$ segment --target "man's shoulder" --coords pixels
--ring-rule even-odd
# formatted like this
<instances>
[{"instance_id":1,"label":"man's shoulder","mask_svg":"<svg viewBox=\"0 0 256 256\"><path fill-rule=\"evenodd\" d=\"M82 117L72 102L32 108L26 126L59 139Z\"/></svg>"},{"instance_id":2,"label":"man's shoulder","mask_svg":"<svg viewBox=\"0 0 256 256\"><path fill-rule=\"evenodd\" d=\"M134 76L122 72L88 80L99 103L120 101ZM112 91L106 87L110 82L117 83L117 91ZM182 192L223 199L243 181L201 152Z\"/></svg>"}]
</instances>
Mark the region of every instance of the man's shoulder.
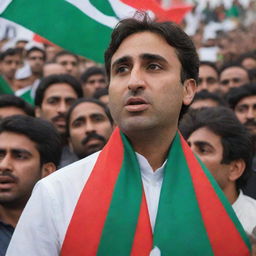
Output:
<instances>
[{"instance_id":1,"label":"man's shoulder","mask_svg":"<svg viewBox=\"0 0 256 256\"><path fill-rule=\"evenodd\" d=\"M248 210L250 209L251 211L255 211L256 214L256 200L253 198L243 194L243 192L241 191L238 198L233 205L233 208L239 208L245 210L245 209Z\"/></svg>"},{"instance_id":2,"label":"man's shoulder","mask_svg":"<svg viewBox=\"0 0 256 256\"><path fill-rule=\"evenodd\" d=\"M39 181L39 183L46 185L53 184L71 183L75 184L80 182L85 183L88 178L89 177L94 166L98 158L100 152L97 152L87 157L77 161L58 170L46 177Z\"/></svg>"}]
</instances>

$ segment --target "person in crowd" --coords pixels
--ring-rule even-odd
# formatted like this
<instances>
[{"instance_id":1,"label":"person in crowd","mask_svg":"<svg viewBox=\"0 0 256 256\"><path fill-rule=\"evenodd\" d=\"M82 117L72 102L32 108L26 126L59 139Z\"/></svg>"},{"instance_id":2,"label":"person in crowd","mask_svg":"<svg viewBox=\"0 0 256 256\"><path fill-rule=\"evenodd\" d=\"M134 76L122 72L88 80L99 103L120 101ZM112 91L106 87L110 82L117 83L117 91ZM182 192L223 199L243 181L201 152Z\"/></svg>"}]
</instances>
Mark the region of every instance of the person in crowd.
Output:
<instances>
[{"instance_id":1,"label":"person in crowd","mask_svg":"<svg viewBox=\"0 0 256 256\"><path fill-rule=\"evenodd\" d=\"M112 33L111 41L105 53L105 66L109 82L110 110L117 127L101 152L97 152L68 166L39 182L23 213L17 226L7 251L7 256L30 255L110 255L222 255L250 255L246 235L240 226L232 209L220 190L212 179L208 179L204 170L177 130L178 122L184 110L183 106L188 106L194 98L198 77L199 59L192 41L179 26L171 22L153 22L146 14L140 13L138 18L121 20ZM186 239L184 243L184 229L189 230L186 234Z\"/></svg>"},{"instance_id":2,"label":"person in crowd","mask_svg":"<svg viewBox=\"0 0 256 256\"><path fill-rule=\"evenodd\" d=\"M202 90L207 90L210 92L214 92L219 91L219 77L218 70L216 66L213 62L206 61L202 61L200 62L199 73L199 78L197 90L198 92Z\"/></svg>"},{"instance_id":3,"label":"person in crowd","mask_svg":"<svg viewBox=\"0 0 256 256\"><path fill-rule=\"evenodd\" d=\"M63 166L63 162L66 162L68 158L73 159L73 155L70 151L68 146L68 142L66 134L66 115L69 108L75 99L82 97L82 91L80 83L72 76L67 74L60 74L58 75L51 75L42 79L36 92L35 99L35 111L36 117L42 118L51 122L55 127L58 131L62 138L63 148L62 157L58 168Z\"/></svg>"},{"instance_id":4,"label":"person in crowd","mask_svg":"<svg viewBox=\"0 0 256 256\"><path fill-rule=\"evenodd\" d=\"M247 52L242 54L238 57L238 61L242 66L248 70L256 69L256 52L254 51L250 51L252 52Z\"/></svg>"},{"instance_id":5,"label":"person in crowd","mask_svg":"<svg viewBox=\"0 0 256 256\"><path fill-rule=\"evenodd\" d=\"M107 105L109 104L109 95L108 88L106 87L104 88L103 88L96 90L94 94L93 93L93 98L97 99Z\"/></svg>"},{"instance_id":6,"label":"person in crowd","mask_svg":"<svg viewBox=\"0 0 256 256\"><path fill-rule=\"evenodd\" d=\"M28 63L31 68L32 73L34 80L33 82L42 78L43 74L43 67L45 63L46 59L46 54L44 50L38 47L34 46L35 47L31 47L28 51L27 49L26 59Z\"/></svg>"},{"instance_id":7,"label":"person in crowd","mask_svg":"<svg viewBox=\"0 0 256 256\"><path fill-rule=\"evenodd\" d=\"M23 60L22 57L21 51L18 49L12 48L10 48L0 54L0 66L1 74L10 86L12 89L14 86L15 78L15 74L18 68L20 68L22 65Z\"/></svg>"},{"instance_id":8,"label":"person in crowd","mask_svg":"<svg viewBox=\"0 0 256 256\"><path fill-rule=\"evenodd\" d=\"M0 95L0 119L2 119L8 116L17 115L23 115L34 116L34 108L29 104L21 98L11 94L4 94Z\"/></svg>"},{"instance_id":9,"label":"person in crowd","mask_svg":"<svg viewBox=\"0 0 256 256\"><path fill-rule=\"evenodd\" d=\"M61 153L61 145L60 138L56 130L49 122L25 115L16 115L2 119L0 123L0 255L5 255L5 253L18 220L30 196L35 183L39 180L55 171L59 161Z\"/></svg>"},{"instance_id":10,"label":"person in crowd","mask_svg":"<svg viewBox=\"0 0 256 256\"><path fill-rule=\"evenodd\" d=\"M97 100L93 99L86 99L82 98L75 101L70 108L67 114L67 134L72 150L76 155L80 159L90 155L102 149L107 142L113 130L113 120L107 106L101 102Z\"/></svg>"},{"instance_id":11,"label":"person in crowd","mask_svg":"<svg viewBox=\"0 0 256 256\"><path fill-rule=\"evenodd\" d=\"M220 89L224 95L225 94L230 90L230 88L237 87L250 82L250 78L248 70L246 70L243 66L236 64L229 64L231 65L227 65L221 68L220 73Z\"/></svg>"},{"instance_id":12,"label":"person in crowd","mask_svg":"<svg viewBox=\"0 0 256 256\"><path fill-rule=\"evenodd\" d=\"M43 77L44 77L55 74L65 74L66 72L65 68L60 64L53 62L48 62L44 64L43 69Z\"/></svg>"},{"instance_id":13,"label":"person in crowd","mask_svg":"<svg viewBox=\"0 0 256 256\"><path fill-rule=\"evenodd\" d=\"M251 169L253 153L253 147L249 132L245 128L236 117L232 110L226 107L216 107L197 110L193 110L185 115L180 124L180 130L184 137L195 154L201 159L217 182L232 206L238 218L247 234L251 235L254 227L256 227L256 200L245 195L242 190L245 186L252 171Z\"/></svg>"},{"instance_id":14,"label":"person in crowd","mask_svg":"<svg viewBox=\"0 0 256 256\"><path fill-rule=\"evenodd\" d=\"M78 56L74 54L64 50L63 51L59 51L55 56L53 60L55 62L63 66L68 74L73 76L77 78L79 77L79 60Z\"/></svg>"},{"instance_id":15,"label":"person in crowd","mask_svg":"<svg viewBox=\"0 0 256 256\"><path fill-rule=\"evenodd\" d=\"M202 90L202 91L197 92L190 107L190 108L195 109L206 107L224 106L227 105L227 104L224 99L217 94L213 93L210 92L206 90Z\"/></svg>"},{"instance_id":16,"label":"person in crowd","mask_svg":"<svg viewBox=\"0 0 256 256\"><path fill-rule=\"evenodd\" d=\"M82 84L83 94L85 98L92 98L94 93L98 90L104 88L106 88L107 84L106 83L106 75L104 69L100 67L99 67L94 66L89 68L81 75L80 79Z\"/></svg>"}]
</instances>

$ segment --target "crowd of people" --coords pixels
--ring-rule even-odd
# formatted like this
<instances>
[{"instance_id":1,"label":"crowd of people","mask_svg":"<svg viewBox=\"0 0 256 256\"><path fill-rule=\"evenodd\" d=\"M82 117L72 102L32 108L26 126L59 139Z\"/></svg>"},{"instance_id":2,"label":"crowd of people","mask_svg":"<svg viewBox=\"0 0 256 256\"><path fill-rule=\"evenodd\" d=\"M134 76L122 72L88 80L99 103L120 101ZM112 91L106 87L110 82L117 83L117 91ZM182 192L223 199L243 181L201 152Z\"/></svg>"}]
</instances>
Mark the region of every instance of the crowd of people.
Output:
<instances>
[{"instance_id":1,"label":"crowd of people","mask_svg":"<svg viewBox=\"0 0 256 256\"><path fill-rule=\"evenodd\" d=\"M114 30L111 43L105 54L105 66L74 54L51 43L40 44L18 39L14 47L0 51L0 74L14 94L0 94L0 255L97 255L129 255L134 249L134 255L244 255L249 255L246 248L247 239L254 249L256 242L256 37L256 3L252 0L246 9L236 0L228 10L221 6L213 9L208 5L200 12L195 8L186 18L183 25L188 27L197 18L197 28L189 37L176 24L151 22L147 16L142 19L126 19ZM217 227L217 237L208 249L202 245L211 235L199 232L195 215L201 202L193 205L192 190L198 201L200 188L206 193L206 204L215 198L216 193L238 230L247 235L232 239L231 224L225 226L227 221L220 212L217 201L209 205L213 214L212 221ZM173 152L179 142L183 151L188 152L177 132L178 128L193 152L203 164L200 168L192 164L192 157ZM189 169L199 169L209 181L194 182L191 170L192 182L182 170L182 161L186 163ZM135 193L141 185L149 213L140 212L142 217L133 217L139 210L140 202ZM217 29L210 36L206 34L212 23L223 23L230 19L236 25L228 30ZM191 228L185 243L181 223ZM160 234L176 233L169 238L176 243L172 246ZM28 89L32 104L19 96ZM137 230L146 237L153 229L154 240L137 236ZM122 174L130 169L140 171L132 177ZM123 241L126 232L138 242ZM164 211L166 202L171 202L170 213ZM144 222L136 228L137 219L144 218ZM167 181L167 171L175 174ZM184 199L189 209L181 206ZM215 193L208 197L213 186ZM233 248L226 247L225 243L231 243ZM187 187L190 183L194 186L194 190ZM87 249L84 240L91 244ZM109 210L111 214L104 218ZM12 236L11 244L6 254Z\"/></svg>"}]
</instances>

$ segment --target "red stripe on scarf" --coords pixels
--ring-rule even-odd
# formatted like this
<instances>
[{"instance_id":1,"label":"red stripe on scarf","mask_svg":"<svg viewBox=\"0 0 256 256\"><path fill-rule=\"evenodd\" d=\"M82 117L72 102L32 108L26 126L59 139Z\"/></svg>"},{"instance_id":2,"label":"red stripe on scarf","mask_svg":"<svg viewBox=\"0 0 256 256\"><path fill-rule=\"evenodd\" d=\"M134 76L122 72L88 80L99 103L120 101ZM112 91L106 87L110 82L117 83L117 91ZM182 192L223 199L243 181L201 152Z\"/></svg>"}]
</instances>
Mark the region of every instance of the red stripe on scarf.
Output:
<instances>
[{"instance_id":1,"label":"red stripe on scarf","mask_svg":"<svg viewBox=\"0 0 256 256\"><path fill-rule=\"evenodd\" d=\"M141 208L136 229L135 234L135 236L131 253L131 256L148 256L151 250L152 250L153 240L151 227L149 215L145 196L145 195L144 191L143 194Z\"/></svg>"},{"instance_id":2,"label":"red stripe on scarf","mask_svg":"<svg viewBox=\"0 0 256 256\"><path fill-rule=\"evenodd\" d=\"M100 154L91 174L81 194L69 225L67 231L61 252L61 256L68 256L72 255L81 256L89 256L96 255L105 221L112 198L112 195L116 181L122 165L124 152L123 145L119 129L115 129L111 137L115 137L114 139L110 139L111 143L107 143L103 150ZM108 171L103 172L104 169Z\"/></svg>"},{"instance_id":3,"label":"red stripe on scarf","mask_svg":"<svg viewBox=\"0 0 256 256\"><path fill-rule=\"evenodd\" d=\"M218 197L215 191L203 170L193 154L185 141L181 135L181 142L182 146L188 165L194 186L195 191L199 206L208 236L215 256L249 256L250 254L249 250L235 226ZM216 214L219 217L216 223ZM208 211L213 208L214 206L214 210ZM225 227L225 230L222 228Z\"/></svg>"}]
</instances>

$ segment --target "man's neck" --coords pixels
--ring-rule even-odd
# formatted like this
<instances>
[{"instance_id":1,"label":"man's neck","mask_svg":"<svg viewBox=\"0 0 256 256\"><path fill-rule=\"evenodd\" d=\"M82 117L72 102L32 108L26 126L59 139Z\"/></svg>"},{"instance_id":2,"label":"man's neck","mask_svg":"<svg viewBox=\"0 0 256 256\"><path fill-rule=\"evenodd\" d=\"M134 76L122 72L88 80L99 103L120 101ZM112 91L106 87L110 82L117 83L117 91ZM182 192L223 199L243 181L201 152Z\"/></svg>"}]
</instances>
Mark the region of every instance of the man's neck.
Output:
<instances>
[{"instance_id":1,"label":"man's neck","mask_svg":"<svg viewBox=\"0 0 256 256\"><path fill-rule=\"evenodd\" d=\"M23 209L17 208L7 208L2 205L0 205L0 220L6 224L8 224L14 227L16 226Z\"/></svg>"},{"instance_id":2,"label":"man's neck","mask_svg":"<svg viewBox=\"0 0 256 256\"><path fill-rule=\"evenodd\" d=\"M158 133L145 133L147 132L139 133L135 133L135 135L127 135L130 140L133 147L136 152L144 156L148 161L150 165L154 171L161 167L165 160L166 160L169 149L175 135L176 131L177 130L173 130L173 131L165 133L166 132Z\"/></svg>"},{"instance_id":3,"label":"man's neck","mask_svg":"<svg viewBox=\"0 0 256 256\"><path fill-rule=\"evenodd\" d=\"M234 183L230 184L227 188L223 189L223 191L225 195L230 203L231 204L233 204L237 199L239 195L239 192L237 191L235 183L233 184Z\"/></svg>"}]
</instances>

